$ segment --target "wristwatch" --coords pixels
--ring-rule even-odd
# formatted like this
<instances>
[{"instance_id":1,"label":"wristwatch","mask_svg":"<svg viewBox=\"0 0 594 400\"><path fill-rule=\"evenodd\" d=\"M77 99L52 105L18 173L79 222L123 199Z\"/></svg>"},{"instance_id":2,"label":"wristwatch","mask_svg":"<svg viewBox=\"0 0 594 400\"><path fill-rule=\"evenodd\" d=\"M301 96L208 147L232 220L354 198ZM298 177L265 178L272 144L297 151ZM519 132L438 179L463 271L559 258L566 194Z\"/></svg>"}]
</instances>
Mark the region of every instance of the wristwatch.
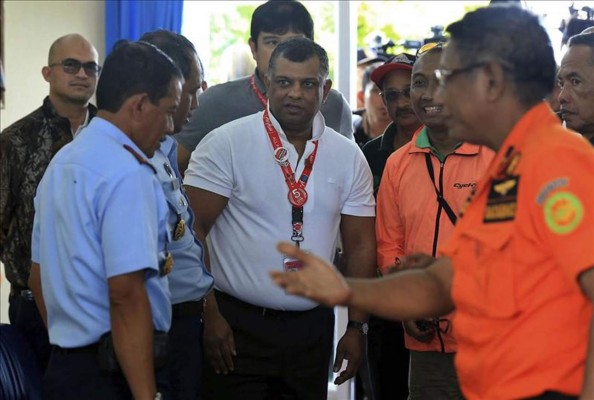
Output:
<instances>
[{"instance_id":1,"label":"wristwatch","mask_svg":"<svg viewBox=\"0 0 594 400\"><path fill-rule=\"evenodd\" d=\"M347 329L356 329L360 331L363 335L367 335L368 331L368 324L363 322L353 321L348 321L347 325Z\"/></svg>"}]
</instances>

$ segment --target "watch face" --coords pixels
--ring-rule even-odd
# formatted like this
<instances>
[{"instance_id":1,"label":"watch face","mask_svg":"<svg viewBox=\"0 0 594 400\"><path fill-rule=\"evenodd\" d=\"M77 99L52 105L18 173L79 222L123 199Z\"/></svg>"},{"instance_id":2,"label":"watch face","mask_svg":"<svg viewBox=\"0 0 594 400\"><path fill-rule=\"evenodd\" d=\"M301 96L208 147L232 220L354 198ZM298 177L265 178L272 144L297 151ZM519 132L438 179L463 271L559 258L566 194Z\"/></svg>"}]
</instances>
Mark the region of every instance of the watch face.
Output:
<instances>
[{"instance_id":1,"label":"watch face","mask_svg":"<svg viewBox=\"0 0 594 400\"><path fill-rule=\"evenodd\" d=\"M367 335L369 328L367 323L363 323L361 327L361 330L364 335Z\"/></svg>"}]
</instances>

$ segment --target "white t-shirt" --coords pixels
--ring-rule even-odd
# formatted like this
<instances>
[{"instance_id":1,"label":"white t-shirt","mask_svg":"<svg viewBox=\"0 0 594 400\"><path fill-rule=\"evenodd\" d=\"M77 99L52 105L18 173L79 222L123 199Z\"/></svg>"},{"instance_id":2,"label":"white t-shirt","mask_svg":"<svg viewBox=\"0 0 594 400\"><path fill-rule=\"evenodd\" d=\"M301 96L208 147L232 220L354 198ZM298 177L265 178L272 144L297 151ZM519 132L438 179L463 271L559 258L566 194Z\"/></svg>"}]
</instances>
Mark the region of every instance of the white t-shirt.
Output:
<instances>
[{"instance_id":1,"label":"white t-shirt","mask_svg":"<svg viewBox=\"0 0 594 400\"><path fill-rule=\"evenodd\" d=\"M206 190L228 198L229 202L216 221L207 237L212 272L215 278L215 288L249 303L269 308L287 310L306 310L315 307L315 303L296 296L288 295L271 281L269 271L283 269L283 256L275 249L278 241L290 241L292 208L287 197L288 190L280 167L273 157L273 149L263 123L263 111L236 120L222 126L205 137L192 154L188 169L185 174L184 184ZM271 112L270 118L289 154L289 161L297 179L303 171L304 162L314 149L313 140L319 139L318 152L306 187L308 200L304 207L302 247L331 262L342 214L372 218L375 214L372 178L367 162L357 145L326 126L322 115L318 112L313 123L313 138L307 142L304 153L297 166L298 154Z\"/></svg>"}]
</instances>

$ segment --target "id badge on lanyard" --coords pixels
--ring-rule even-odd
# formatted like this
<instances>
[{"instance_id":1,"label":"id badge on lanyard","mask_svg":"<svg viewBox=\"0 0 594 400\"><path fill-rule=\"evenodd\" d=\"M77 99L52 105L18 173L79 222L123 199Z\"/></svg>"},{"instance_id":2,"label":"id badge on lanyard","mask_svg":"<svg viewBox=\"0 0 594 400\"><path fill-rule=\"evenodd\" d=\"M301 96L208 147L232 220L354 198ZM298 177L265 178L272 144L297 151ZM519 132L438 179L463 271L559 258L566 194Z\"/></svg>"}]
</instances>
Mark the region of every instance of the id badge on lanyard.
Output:
<instances>
[{"instance_id":1,"label":"id badge on lanyard","mask_svg":"<svg viewBox=\"0 0 594 400\"><path fill-rule=\"evenodd\" d=\"M283 147L278 133L272 124L269 115L267 108L263 115L263 121L269 138L272 145L274 158L279 165L283 173L288 189L287 198L292 207L292 213L291 217L292 231L291 240L298 248L304 239L303 234L303 207L306 203L308 199L308 194L306 190L306 186L314 164L318 147L318 140L313 141L314 147L314 151L306 158L304 169L298 180L295 180L295 176L289 162L288 151ZM283 269L287 271L295 271L300 270L303 266L299 260L287 257L283 257Z\"/></svg>"}]
</instances>

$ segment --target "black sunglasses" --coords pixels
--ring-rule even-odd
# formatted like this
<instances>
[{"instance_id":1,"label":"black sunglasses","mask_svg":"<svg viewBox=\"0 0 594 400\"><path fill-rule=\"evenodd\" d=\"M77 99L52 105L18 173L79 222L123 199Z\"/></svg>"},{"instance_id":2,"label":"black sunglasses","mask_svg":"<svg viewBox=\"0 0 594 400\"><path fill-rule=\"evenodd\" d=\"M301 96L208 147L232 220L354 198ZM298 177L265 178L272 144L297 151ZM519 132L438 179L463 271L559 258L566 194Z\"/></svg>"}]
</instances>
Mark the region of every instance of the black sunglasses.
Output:
<instances>
[{"instance_id":1,"label":"black sunglasses","mask_svg":"<svg viewBox=\"0 0 594 400\"><path fill-rule=\"evenodd\" d=\"M83 63L77 59L68 58L59 63L50 64L49 67L62 66L64 72L71 75L77 74L83 67L87 76L91 77L95 77L101 72L101 67L97 63L93 62L89 62Z\"/></svg>"},{"instance_id":2,"label":"black sunglasses","mask_svg":"<svg viewBox=\"0 0 594 400\"><path fill-rule=\"evenodd\" d=\"M410 92L411 92L410 88L405 88L407 89L400 90L392 89L388 89L381 92L380 94L386 103L389 103L397 101L400 96L404 96L404 98L409 99L410 97Z\"/></svg>"}]
</instances>

